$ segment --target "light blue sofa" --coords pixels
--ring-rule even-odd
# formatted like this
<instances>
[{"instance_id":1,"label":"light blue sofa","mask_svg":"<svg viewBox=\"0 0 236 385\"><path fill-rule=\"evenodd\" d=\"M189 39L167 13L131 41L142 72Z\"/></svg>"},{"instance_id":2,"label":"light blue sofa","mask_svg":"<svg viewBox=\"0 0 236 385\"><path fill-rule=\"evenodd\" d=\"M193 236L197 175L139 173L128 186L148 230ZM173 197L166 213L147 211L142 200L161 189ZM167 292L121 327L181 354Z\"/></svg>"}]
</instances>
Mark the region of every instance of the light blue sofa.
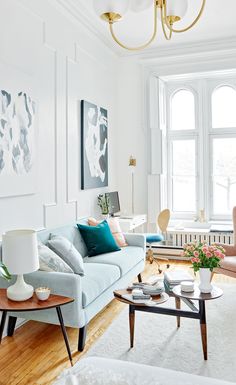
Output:
<instances>
[{"instance_id":1,"label":"light blue sofa","mask_svg":"<svg viewBox=\"0 0 236 385\"><path fill-rule=\"evenodd\" d=\"M84 242L75 224L49 230L43 230L38 233L38 237L42 242L46 244L51 233L64 236L71 241L84 258L84 266L85 274L83 277L76 274L67 274L63 273L38 271L24 276L27 283L32 284L34 288L42 286L46 286L50 287L53 293L71 297L75 299L73 303L62 307L62 311L65 325L71 327L80 328L79 335L78 350L82 351L84 347L86 336L86 329L89 321L113 299L113 290L125 287L137 276L141 279L140 273L143 271L145 263L145 237L141 234L137 234L129 233L124 235L129 246L123 248L119 251L100 255L95 257L87 257L87 250ZM16 319L16 317L31 320L41 321L52 324L58 324L58 318L55 309L49 310L20 313L10 313L8 328L8 336L13 335ZM0 281L0 287L4 288L12 284L14 279L10 283L1 278ZM85 223L84 219L81 223Z\"/></svg>"}]
</instances>

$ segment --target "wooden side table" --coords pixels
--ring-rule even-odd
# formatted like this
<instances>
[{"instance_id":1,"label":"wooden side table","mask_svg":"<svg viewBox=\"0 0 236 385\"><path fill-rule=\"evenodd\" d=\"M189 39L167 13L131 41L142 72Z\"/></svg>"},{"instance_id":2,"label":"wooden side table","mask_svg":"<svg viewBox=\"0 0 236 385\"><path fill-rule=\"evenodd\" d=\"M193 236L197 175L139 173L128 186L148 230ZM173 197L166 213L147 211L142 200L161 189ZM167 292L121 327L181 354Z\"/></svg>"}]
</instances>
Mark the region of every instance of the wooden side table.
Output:
<instances>
[{"instance_id":1,"label":"wooden side table","mask_svg":"<svg viewBox=\"0 0 236 385\"><path fill-rule=\"evenodd\" d=\"M54 308L56 309L59 321L67 350L71 366L73 366L72 357L71 353L67 334L61 310L61 306L71 303L75 300L74 299L67 297L56 295L51 294L48 300L44 301L39 301L35 294L28 300L19 302L10 300L7 298L6 289L0 289L0 311L2 311L2 314L0 326L0 343L1 345L2 336L7 316L7 312L18 312L37 311L50 309ZM17 317L9 317L8 333L9 337L13 335Z\"/></svg>"}]
</instances>

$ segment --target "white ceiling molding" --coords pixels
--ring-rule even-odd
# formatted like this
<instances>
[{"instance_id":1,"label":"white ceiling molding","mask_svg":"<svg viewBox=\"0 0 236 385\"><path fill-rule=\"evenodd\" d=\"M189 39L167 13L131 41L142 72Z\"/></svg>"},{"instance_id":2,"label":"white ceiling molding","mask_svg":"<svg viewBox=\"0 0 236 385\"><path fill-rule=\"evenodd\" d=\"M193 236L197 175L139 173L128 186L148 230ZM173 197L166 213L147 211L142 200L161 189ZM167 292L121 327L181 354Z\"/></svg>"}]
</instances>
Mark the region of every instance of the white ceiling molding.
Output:
<instances>
[{"instance_id":1,"label":"white ceiling molding","mask_svg":"<svg viewBox=\"0 0 236 385\"><path fill-rule=\"evenodd\" d=\"M80 24L86 28L91 34L97 38L109 49L115 54L119 55L120 49L114 46L113 42L110 38L109 34L104 34L103 28L98 25L95 26L95 23L93 23L94 18L94 14L88 8L84 6L84 1L78 0L51 0L51 3L61 9L59 10L68 17L75 22Z\"/></svg>"},{"instance_id":2,"label":"white ceiling molding","mask_svg":"<svg viewBox=\"0 0 236 385\"><path fill-rule=\"evenodd\" d=\"M177 44L170 42L168 42L166 46L156 46L140 51L136 51L132 52L123 50L113 42L107 30L97 19L97 15L93 12L93 8L91 7L91 3L83 0L50 0L53 5L59 7L61 12L72 19L75 22L83 25L91 34L97 38L111 51L118 56L123 58L130 57L142 62L146 61L147 62L157 61L162 58L173 57L197 53L204 53L215 51L227 51L236 49L236 36L225 37L221 39L203 40L196 42L181 43Z\"/></svg>"}]
</instances>

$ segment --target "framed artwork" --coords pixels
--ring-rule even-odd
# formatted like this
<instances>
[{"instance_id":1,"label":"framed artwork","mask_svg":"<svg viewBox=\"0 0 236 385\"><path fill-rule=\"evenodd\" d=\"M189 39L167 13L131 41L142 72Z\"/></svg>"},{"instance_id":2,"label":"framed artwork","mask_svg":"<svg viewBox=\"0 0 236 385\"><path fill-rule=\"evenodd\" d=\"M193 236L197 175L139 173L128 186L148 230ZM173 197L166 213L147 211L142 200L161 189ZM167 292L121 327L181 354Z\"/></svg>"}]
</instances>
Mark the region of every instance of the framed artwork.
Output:
<instances>
[{"instance_id":1,"label":"framed artwork","mask_svg":"<svg viewBox=\"0 0 236 385\"><path fill-rule=\"evenodd\" d=\"M35 126L36 104L31 95L31 90L28 86L30 82L29 78L24 74L4 66L0 65L0 72L2 75L5 73L4 79L0 80L0 197L27 195L35 192Z\"/></svg>"},{"instance_id":2,"label":"framed artwork","mask_svg":"<svg viewBox=\"0 0 236 385\"><path fill-rule=\"evenodd\" d=\"M82 190L108 186L108 117L107 110L89 102L82 100L81 103L81 172L81 186Z\"/></svg>"}]
</instances>

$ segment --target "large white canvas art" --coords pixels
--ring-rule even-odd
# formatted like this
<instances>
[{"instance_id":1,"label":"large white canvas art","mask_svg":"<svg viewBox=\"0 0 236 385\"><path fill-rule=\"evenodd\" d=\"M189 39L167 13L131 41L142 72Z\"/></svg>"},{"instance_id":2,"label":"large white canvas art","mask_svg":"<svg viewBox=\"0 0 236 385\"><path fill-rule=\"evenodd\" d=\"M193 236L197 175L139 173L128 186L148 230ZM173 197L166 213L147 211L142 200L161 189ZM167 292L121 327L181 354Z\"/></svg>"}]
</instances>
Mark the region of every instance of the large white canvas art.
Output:
<instances>
[{"instance_id":1,"label":"large white canvas art","mask_svg":"<svg viewBox=\"0 0 236 385\"><path fill-rule=\"evenodd\" d=\"M0 78L0 197L15 196L35 193L35 126L36 104L31 94L31 90L27 88L28 78L24 86L22 80L20 82L18 77L24 78L25 76L16 71L12 71L13 76L9 77L9 86L6 76L1 85L1 75ZM6 72L10 75L9 68ZM14 76L16 80L14 84L13 80Z\"/></svg>"}]
</instances>

